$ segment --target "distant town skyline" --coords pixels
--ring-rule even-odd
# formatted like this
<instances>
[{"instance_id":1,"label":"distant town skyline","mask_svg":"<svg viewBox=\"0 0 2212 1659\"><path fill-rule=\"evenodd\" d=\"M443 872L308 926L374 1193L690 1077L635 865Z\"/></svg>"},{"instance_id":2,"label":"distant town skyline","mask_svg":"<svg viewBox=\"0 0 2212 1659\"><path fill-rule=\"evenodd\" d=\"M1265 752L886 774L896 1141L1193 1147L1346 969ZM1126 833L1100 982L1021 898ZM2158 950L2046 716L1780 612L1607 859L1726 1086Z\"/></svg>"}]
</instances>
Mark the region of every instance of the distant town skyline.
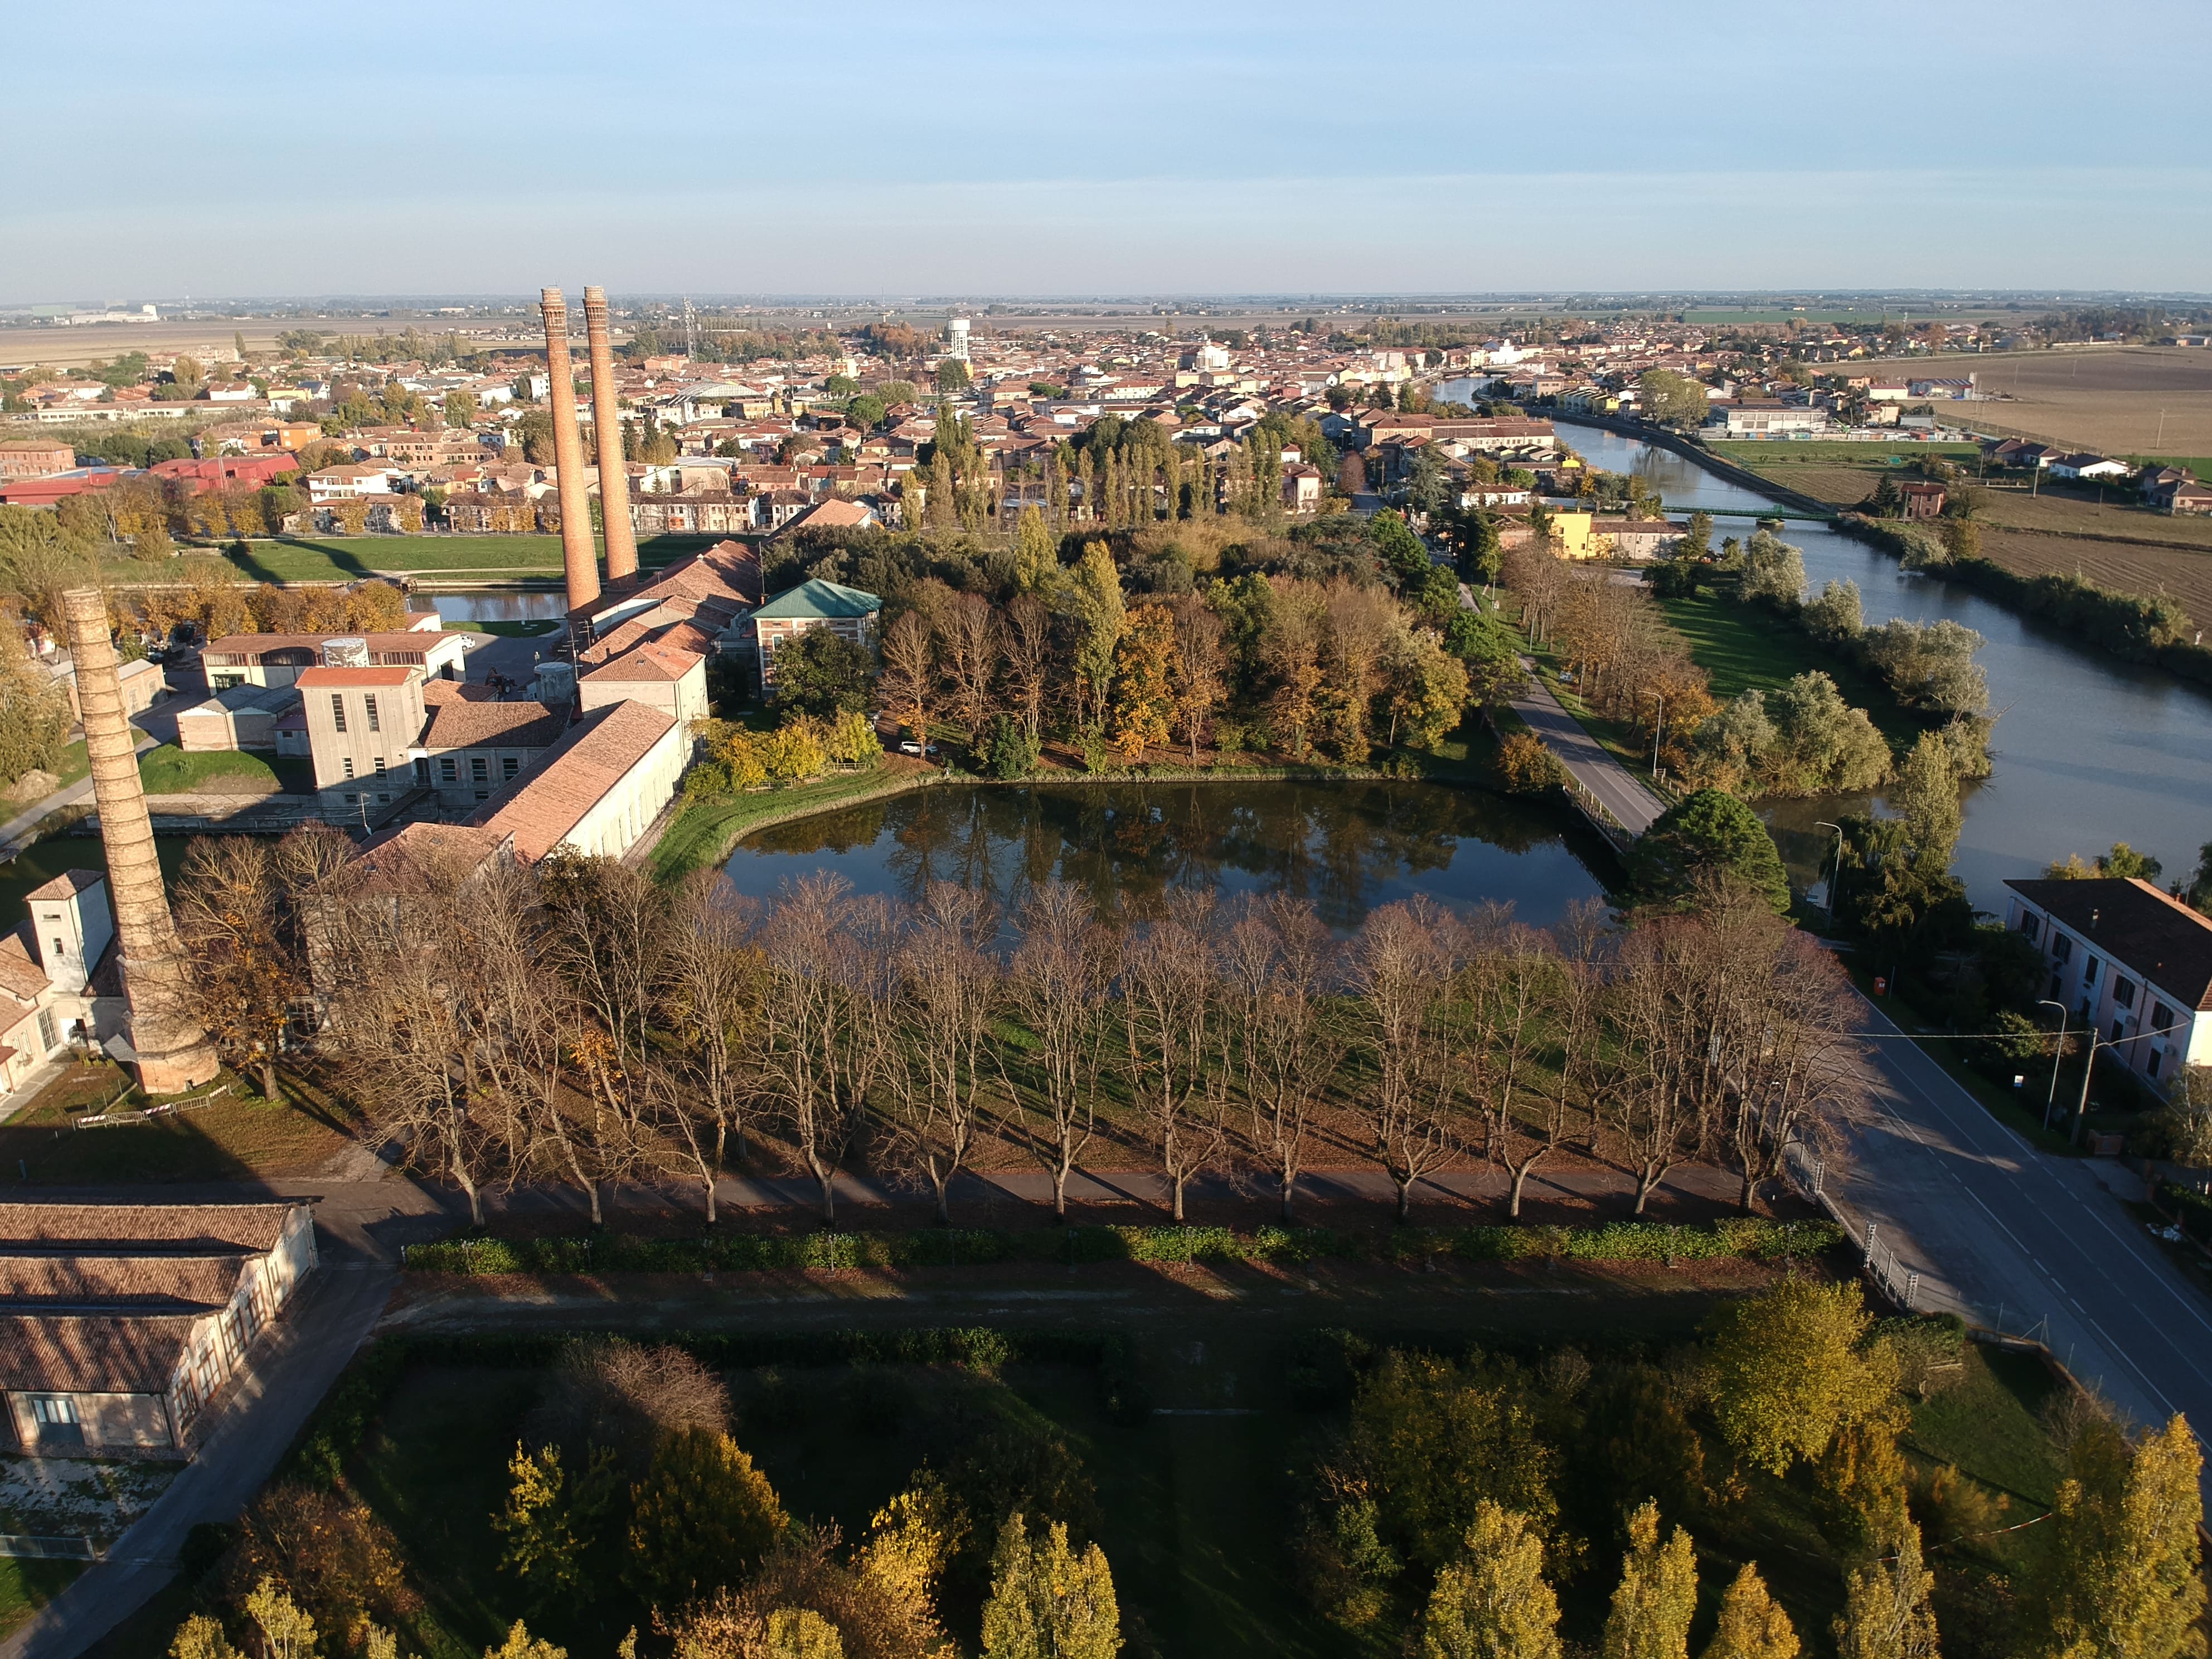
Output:
<instances>
[{"instance_id":1,"label":"distant town skyline","mask_svg":"<svg viewBox=\"0 0 2212 1659\"><path fill-rule=\"evenodd\" d=\"M548 279L642 293L1048 295L1948 287L2194 290L2212 266L2212 215L2201 164L2201 100L2189 54L2154 46L2193 34L2202 12L2166 0L2130 4L2123 27L2083 27L2078 10L2033 0L2003 14L1876 1L1850 14L1669 8L1583 0L1531 20L1500 7L1413 6L1368 21L1316 6L1130 7L1012 15L988 7L711 8L674 22L569 3L449 9L398 0L371 11L320 15L248 4L211 27L179 27L169 9L127 3L100 17L33 10L14 19L19 132L67 134L57 162L13 181L0 300L100 295L524 292Z\"/></svg>"}]
</instances>

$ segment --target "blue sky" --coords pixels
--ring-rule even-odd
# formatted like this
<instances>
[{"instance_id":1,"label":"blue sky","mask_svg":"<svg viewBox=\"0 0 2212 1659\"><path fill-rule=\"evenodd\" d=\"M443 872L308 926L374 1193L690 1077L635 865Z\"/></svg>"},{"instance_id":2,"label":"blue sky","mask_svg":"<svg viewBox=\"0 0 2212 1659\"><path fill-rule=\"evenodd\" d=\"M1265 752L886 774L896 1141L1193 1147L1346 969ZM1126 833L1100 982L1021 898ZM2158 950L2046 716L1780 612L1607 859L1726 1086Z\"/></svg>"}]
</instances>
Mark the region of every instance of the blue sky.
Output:
<instances>
[{"instance_id":1,"label":"blue sky","mask_svg":"<svg viewBox=\"0 0 2212 1659\"><path fill-rule=\"evenodd\" d=\"M1863 0L1844 6L1635 3L963 5L487 3L65 6L9 6L10 125L19 165L0 198L0 301L231 295L522 292L549 280L636 292L909 294L1480 291L1536 289L1975 286L2212 289L2212 208L2198 4L2136 0L2114 6Z\"/></svg>"}]
</instances>

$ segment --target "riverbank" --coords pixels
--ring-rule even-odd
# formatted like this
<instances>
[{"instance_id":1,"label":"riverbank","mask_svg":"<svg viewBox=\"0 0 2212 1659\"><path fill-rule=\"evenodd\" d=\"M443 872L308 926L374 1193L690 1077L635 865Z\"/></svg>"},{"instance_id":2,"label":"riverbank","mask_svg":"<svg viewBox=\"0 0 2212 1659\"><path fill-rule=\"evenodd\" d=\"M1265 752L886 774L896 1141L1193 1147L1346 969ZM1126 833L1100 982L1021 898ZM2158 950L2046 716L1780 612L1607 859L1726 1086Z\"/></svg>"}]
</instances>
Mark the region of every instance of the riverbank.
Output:
<instances>
[{"instance_id":1,"label":"riverbank","mask_svg":"<svg viewBox=\"0 0 2212 1659\"><path fill-rule=\"evenodd\" d=\"M2162 601L2055 570L2024 574L1987 557L1919 565L1918 574L1976 589L2021 614L2057 623L2091 647L2130 662L2148 664L2198 684L2212 684L2212 647L2192 642L2157 642L2151 612ZM1559 421L1558 424L1589 426L1680 455L1720 479L1786 505L1803 507L1826 514L1828 530L1871 544L1902 562L1910 544L1903 533L1907 526L1853 514L1732 462L1696 441L1633 421L1592 416ZM2212 564L2212 547L2200 554L2182 543L2161 544L2145 539L2123 544L2112 538L2084 532L2065 539L2124 545Z\"/></svg>"}]
</instances>

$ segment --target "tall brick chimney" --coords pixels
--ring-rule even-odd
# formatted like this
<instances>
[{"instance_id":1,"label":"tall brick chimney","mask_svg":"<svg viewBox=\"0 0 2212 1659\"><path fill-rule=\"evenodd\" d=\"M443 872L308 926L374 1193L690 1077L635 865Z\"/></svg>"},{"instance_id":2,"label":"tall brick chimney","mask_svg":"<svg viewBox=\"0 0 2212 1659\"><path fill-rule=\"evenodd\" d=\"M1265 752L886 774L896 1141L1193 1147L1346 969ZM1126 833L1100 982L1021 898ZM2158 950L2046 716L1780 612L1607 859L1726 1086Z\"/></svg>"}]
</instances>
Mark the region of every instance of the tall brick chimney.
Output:
<instances>
[{"instance_id":1,"label":"tall brick chimney","mask_svg":"<svg viewBox=\"0 0 2212 1659\"><path fill-rule=\"evenodd\" d=\"M571 612L592 604L599 595L600 586L589 514L589 501L583 474L584 461L573 392L573 374L569 356L568 312L562 295L556 287L542 289L541 304L545 329L568 605Z\"/></svg>"},{"instance_id":2,"label":"tall brick chimney","mask_svg":"<svg viewBox=\"0 0 2212 1659\"><path fill-rule=\"evenodd\" d=\"M584 294L608 583L612 585L635 574L638 562L634 532L629 514L619 416L613 374L606 301L603 288L587 285Z\"/></svg>"},{"instance_id":3,"label":"tall brick chimney","mask_svg":"<svg viewBox=\"0 0 2212 1659\"><path fill-rule=\"evenodd\" d=\"M119 945L135 1070L141 1088L152 1096L179 1093L213 1079L219 1065L216 1052L189 1012L186 970L159 865L125 706L104 595L95 588L80 588L64 594L81 711L109 876L110 894Z\"/></svg>"}]
</instances>

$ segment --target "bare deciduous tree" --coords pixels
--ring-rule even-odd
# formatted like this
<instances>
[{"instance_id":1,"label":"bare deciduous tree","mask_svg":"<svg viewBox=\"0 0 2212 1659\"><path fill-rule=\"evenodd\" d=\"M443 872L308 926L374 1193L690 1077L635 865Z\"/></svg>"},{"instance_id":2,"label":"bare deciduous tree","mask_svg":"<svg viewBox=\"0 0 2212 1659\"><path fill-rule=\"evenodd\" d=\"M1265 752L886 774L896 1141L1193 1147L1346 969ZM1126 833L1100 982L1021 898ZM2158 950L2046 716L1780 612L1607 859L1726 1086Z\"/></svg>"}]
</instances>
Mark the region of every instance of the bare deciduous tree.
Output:
<instances>
[{"instance_id":1,"label":"bare deciduous tree","mask_svg":"<svg viewBox=\"0 0 2212 1659\"><path fill-rule=\"evenodd\" d=\"M1018 918L1024 939L1013 956L1008 979L1009 1001L1028 1036L1026 1048L1017 1059L1000 1046L999 1058L1011 1107L1006 1127L1014 1139L1037 1158L1052 1180L1055 1218L1065 1220L1066 1181L1096 1129L1098 1086L1106 1031L1105 1004L1112 974L1113 943L1084 892L1070 884L1052 880L1035 886ZM1034 1083L1029 1091L1015 1086L1016 1067Z\"/></svg>"},{"instance_id":2,"label":"bare deciduous tree","mask_svg":"<svg viewBox=\"0 0 2212 1659\"><path fill-rule=\"evenodd\" d=\"M985 894L949 882L931 882L915 908L897 950L897 1042L895 1061L886 1068L889 1122L900 1146L931 1186L939 1224L950 1225L949 1188L969 1158L982 1123L983 1092L989 1068L988 1037L1002 993L999 965L989 951L998 933L998 915Z\"/></svg>"},{"instance_id":3,"label":"bare deciduous tree","mask_svg":"<svg viewBox=\"0 0 2212 1659\"><path fill-rule=\"evenodd\" d=\"M744 1157L744 1107L750 1094L741 1068L760 1032L766 965L750 938L757 924L757 907L718 872L698 872L681 884L670 903L670 933L660 988L663 1017L680 1042L674 1061L676 1078L655 1085L654 1115L685 1152L687 1163L702 1183L708 1225L716 1221L716 1181L724 1168L731 1134L736 1133L739 1159Z\"/></svg>"},{"instance_id":4,"label":"bare deciduous tree","mask_svg":"<svg viewBox=\"0 0 2212 1659\"><path fill-rule=\"evenodd\" d=\"M1398 1219L1409 1220L1412 1187L1447 1159L1452 1152L1460 1038L1450 1006L1449 987L1462 963L1460 922L1422 896L1371 912L1351 953L1351 981L1356 1018L1377 1076L1361 1104L1374 1154L1396 1187Z\"/></svg>"},{"instance_id":5,"label":"bare deciduous tree","mask_svg":"<svg viewBox=\"0 0 2212 1659\"><path fill-rule=\"evenodd\" d=\"M1263 902L1249 903L1225 932L1218 955L1227 1006L1218 1032L1221 1071L1236 1078L1251 1122L1251 1141L1266 1157L1278 1180L1281 1220L1291 1222L1297 1180L1303 1170L1310 1115L1341 1064L1342 1049L1329 1038L1320 1018L1332 937L1308 905L1279 892Z\"/></svg>"},{"instance_id":6,"label":"bare deciduous tree","mask_svg":"<svg viewBox=\"0 0 2212 1659\"><path fill-rule=\"evenodd\" d=\"M1221 1018L1212 948L1211 893L1185 890L1170 895L1164 914L1124 943L1120 965L1124 1068L1133 1103L1147 1122L1170 1185L1173 1218L1183 1221L1186 1184L1218 1155L1226 1136L1218 1096L1209 1087L1212 1030Z\"/></svg>"},{"instance_id":7,"label":"bare deciduous tree","mask_svg":"<svg viewBox=\"0 0 2212 1659\"><path fill-rule=\"evenodd\" d=\"M1018 595L1006 609L1003 636L1008 693L1022 720L1027 737L1034 742L1041 737L1042 711L1052 678L1052 621L1049 611L1034 594Z\"/></svg>"}]
</instances>

